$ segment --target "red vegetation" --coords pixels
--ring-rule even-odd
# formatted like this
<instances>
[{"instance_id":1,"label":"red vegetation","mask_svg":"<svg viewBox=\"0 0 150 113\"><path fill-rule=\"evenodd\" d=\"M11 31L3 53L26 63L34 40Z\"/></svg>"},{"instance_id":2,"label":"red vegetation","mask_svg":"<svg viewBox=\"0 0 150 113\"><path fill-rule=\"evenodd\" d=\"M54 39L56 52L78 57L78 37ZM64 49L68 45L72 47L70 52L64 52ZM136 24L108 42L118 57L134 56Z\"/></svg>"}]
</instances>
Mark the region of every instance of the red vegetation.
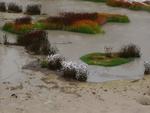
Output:
<instances>
[{"instance_id":1,"label":"red vegetation","mask_svg":"<svg viewBox=\"0 0 150 113\"><path fill-rule=\"evenodd\" d=\"M132 6L132 3L127 1L121 0L108 0L107 4L114 7L125 7L126 8Z\"/></svg>"},{"instance_id":2,"label":"red vegetation","mask_svg":"<svg viewBox=\"0 0 150 113\"><path fill-rule=\"evenodd\" d=\"M32 19L31 17L21 17L23 18L18 18L15 20L15 24L31 24L32 22L31 23Z\"/></svg>"},{"instance_id":3,"label":"red vegetation","mask_svg":"<svg viewBox=\"0 0 150 113\"><path fill-rule=\"evenodd\" d=\"M142 9L140 10L145 10L146 7L149 7L150 9L150 1L138 2L134 1L128 2L130 1L120 0L108 0L107 2L107 6L108 5L115 7L118 7L129 8L137 10L140 9L138 10Z\"/></svg>"},{"instance_id":4,"label":"red vegetation","mask_svg":"<svg viewBox=\"0 0 150 113\"><path fill-rule=\"evenodd\" d=\"M36 54L47 54L49 53L50 45L50 44L47 37L47 32L42 30L37 30L35 31L29 32L23 35L18 36L18 40L17 41L19 45L25 46L26 49L30 51L35 53Z\"/></svg>"}]
</instances>

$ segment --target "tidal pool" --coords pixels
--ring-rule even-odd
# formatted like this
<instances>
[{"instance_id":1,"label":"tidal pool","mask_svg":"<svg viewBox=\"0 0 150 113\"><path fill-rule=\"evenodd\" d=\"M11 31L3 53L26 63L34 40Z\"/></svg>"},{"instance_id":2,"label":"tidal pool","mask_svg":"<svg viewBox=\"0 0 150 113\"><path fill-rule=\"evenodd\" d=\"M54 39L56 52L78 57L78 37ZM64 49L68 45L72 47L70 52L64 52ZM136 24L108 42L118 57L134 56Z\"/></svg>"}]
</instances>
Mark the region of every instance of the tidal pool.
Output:
<instances>
[{"instance_id":1,"label":"tidal pool","mask_svg":"<svg viewBox=\"0 0 150 113\"><path fill-rule=\"evenodd\" d=\"M57 46L60 51L60 53L64 55L65 56L67 60L78 61L76 62L81 62L79 58L83 55L88 53L95 52L104 52L104 47L107 46L111 46L113 49L113 51L118 51L121 46L125 44L132 43L133 43L137 45L141 48L142 55L142 59L138 59L131 63L115 67L108 68L104 67L96 66L88 66L90 72L89 74L88 81L91 82L99 82L112 80L125 79L135 79L142 78L144 73L144 69L143 62L147 60L150 60L150 54L149 50L150 46L150 31L149 33L150 25L150 13L142 11L131 11L126 9L109 7L102 3L97 3L87 2L76 0L59 0L61 1L55 0L15 0L15 2L25 7L27 4L34 3L38 3L42 5L42 12L47 14L50 15L55 15L61 12L103 12L114 13L125 14L130 17L131 23L127 24L123 24L111 23L107 24L103 27L106 32L105 34L87 35L88 34L75 33L63 31L48 31L48 36L49 40L53 45ZM14 2L14 0L6 0L6 2ZM15 36L9 34L11 38ZM0 65L0 69L2 70L1 67ZM2 14L6 16L8 15Z\"/></svg>"}]
</instances>

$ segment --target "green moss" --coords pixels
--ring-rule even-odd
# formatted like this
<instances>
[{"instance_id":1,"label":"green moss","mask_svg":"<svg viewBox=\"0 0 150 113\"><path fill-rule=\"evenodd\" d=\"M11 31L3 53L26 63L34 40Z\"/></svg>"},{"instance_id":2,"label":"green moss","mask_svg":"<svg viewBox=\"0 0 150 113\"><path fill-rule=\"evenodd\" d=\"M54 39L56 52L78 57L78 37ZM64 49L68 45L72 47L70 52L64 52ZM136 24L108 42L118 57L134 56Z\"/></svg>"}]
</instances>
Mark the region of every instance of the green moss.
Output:
<instances>
[{"instance_id":1,"label":"green moss","mask_svg":"<svg viewBox=\"0 0 150 113\"><path fill-rule=\"evenodd\" d=\"M7 24L7 22L3 27L2 29L5 31L9 32L13 32L13 29L11 24Z\"/></svg>"},{"instance_id":2,"label":"green moss","mask_svg":"<svg viewBox=\"0 0 150 113\"><path fill-rule=\"evenodd\" d=\"M33 30L32 28L30 29L25 27L19 30L21 31L18 31L18 34L23 34L29 32Z\"/></svg>"},{"instance_id":3,"label":"green moss","mask_svg":"<svg viewBox=\"0 0 150 113\"><path fill-rule=\"evenodd\" d=\"M44 23L40 22L37 22L33 25L35 29L39 29L42 30L47 29L47 27Z\"/></svg>"},{"instance_id":4,"label":"green moss","mask_svg":"<svg viewBox=\"0 0 150 113\"><path fill-rule=\"evenodd\" d=\"M86 55L81 57L80 59L89 65L95 65L108 67L121 65L122 64L128 63L134 60L133 58L122 58L117 56L113 57L106 57L106 54L102 53L90 53L92 54L88 54Z\"/></svg>"},{"instance_id":5,"label":"green moss","mask_svg":"<svg viewBox=\"0 0 150 113\"><path fill-rule=\"evenodd\" d=\"M82 25L78 27L68 26L60 26L55 24L45 25L45 24L40 22L36 22L35 25L34 23L32 27L32 24L30 28L25 26L20 28L19 30L15 29L15 26L14 28L13 24L6 23L3 27L2 29L5 31L12 33L19 34L23 34L31 31L35 29L42 30L60 30L69 31L83 33L91 34L104 33L104 32L100 26L98 25L93 26L87 25Z\"/></svg>"},{"instance_id":6,"label":"green moss","mask_svg":"<svg viewBox=\"0 0 150 113\"><path fill-rule=\"evenodd\" d=\"M8 23L7 23L2 27L2 31L3 29L4 31L16 34L23 34L31 31L32 29L33 31L33 28L23 27L18 30L14 28L12 24Z\"/></svg>"},{"instance_id":7,"label":"green moss","mask_svg":"<svg viewBox=\"0 0 150 113\"><path fill-rule=\"evenodd\" d=\"M128 17L127 16L123 16L119 15L117 16L113 16L108 18L108 22L112 22L125 23L129 23L130 21Z\"/></svg>"},{"instance_id":8,"label":"green moss","mask_svg":"<svg viewBox=\"0 0 150 113\"><path fill-rule=\"evenodd\" d=\"M78 27L68 27L67 30L70 31L84 33L91 34L104 33L104 32L100 26L99 25L95 26L85 26L83 25L82 27L82 25Z\"/></svg>"}]
</instances>

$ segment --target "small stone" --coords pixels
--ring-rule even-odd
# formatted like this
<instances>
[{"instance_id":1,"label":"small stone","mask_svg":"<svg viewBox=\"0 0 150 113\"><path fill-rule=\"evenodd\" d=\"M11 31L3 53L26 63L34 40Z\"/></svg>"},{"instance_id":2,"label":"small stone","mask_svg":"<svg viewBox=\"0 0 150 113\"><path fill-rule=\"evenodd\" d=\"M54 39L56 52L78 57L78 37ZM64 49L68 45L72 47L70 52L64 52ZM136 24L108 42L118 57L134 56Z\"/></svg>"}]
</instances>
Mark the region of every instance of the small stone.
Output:
<instances>
[{"instance_id":1,"label":"small stone","mask_svg":"<svg viewBox=\"0 0 150 113\"><path fill-rule=\"evenodd\" d=\"M105 89L103 90L106 92L109 90Z\"/></svg>"},{"instance_id":2,"label":"small stone","mask_svg":"<svg viewBox=\"0 0 150 113\"><path fill-rule=\"evenodd\" d=\"M17 98L19 97L15 94L12 94L11 97Z\"/></svg>"},{"instance_id":3,"label":"small stone","mask_svg":"<svg viewBox=\"0 0 150 113\"><path fill-rule=\"evenodd\" d=\"M95 93L97 92L92 92L93 95L97 94Z\"/></svg>"}]
</instances>

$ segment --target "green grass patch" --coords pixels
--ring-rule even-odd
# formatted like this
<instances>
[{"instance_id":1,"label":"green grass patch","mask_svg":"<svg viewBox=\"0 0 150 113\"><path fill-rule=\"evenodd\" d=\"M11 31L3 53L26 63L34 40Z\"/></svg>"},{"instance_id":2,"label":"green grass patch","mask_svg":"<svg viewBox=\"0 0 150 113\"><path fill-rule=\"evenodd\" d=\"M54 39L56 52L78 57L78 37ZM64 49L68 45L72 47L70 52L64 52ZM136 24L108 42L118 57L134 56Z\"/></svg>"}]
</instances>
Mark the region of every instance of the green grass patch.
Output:
<instances>
[{"instance_id":1,"label":"green grass patch","mask_svg":"<svg viewBox=\"0 0 150 113\"><path fill-rule=\"evenodd\" d=\"M117 16L113 16L109 17L107 21L110 22L124 23L129 23L130 21L128 17L129 16L121 15L115 15Z\"/></svg>"},{"instance_id":2,"label":"green grass patch","mask_svg":"<svg viewBox=\"0 0 150 113\"><path fill-rule=\"evenodd\" d=\"M41 22L37 22L32 26L36 29L42 30L47 29L47 28L46 24L45 24Z\"/></svg>"},{"instance_id":3,"label":"green grass patch","mask_svg":"<svg viewBox=\"0 0 150 113\"><path fill-rule=\"evenodd\" d=\"M23 34L29 32L33 30L32 25L31 26L29 25L25 25L19 28L17 26L13 26L15 25L11 23L7 23L2 27L2 31L3 29L4 31L16 34Z\"/></svg>"},{"instance_id":4,"label":"green grass patch","mask_svg":"<svg viewBox=\"0 0 150 113\"><path fill-rule=\"evenodd\" d=\"M89 34L95 34L100 33L104 33L104 31L99 25L95 26L91 26L85 25L87 26L82 25L81 26L75 27L70 27L69 26L68 31L77 32Z\"/></svg>"},{"instance_id":5,"label":"green grass patch","mask_svg":"<svg viewBox=\"0 0 150 113\"><path fill-rule=\"evenodd\" d=\"M92 34L105 33L102 27L105 23L110 22L128 23L129 22L129 18L128 17L124 15L104 13L70 13L72 14L66 13L64 17L61 14L60 17L51 17L43 19L35 22L31 21L31 18L26 17L22 18L19 18L12 22L5 23L5 24L2 29L5 31L17 34L23 34L29 32L33 30L59 30L75 32L81 33Z\"/></svg>"},{"instance_id":6,"label":"green grass patch","mask_svg":"<svg viewBox=\"0 0 150 113\"><path fill-rule=\"evenodd\" d=\"M128 63L134 60L134 58L122 58L117 55L113 55L112 57L107 57L105 53L90 53L92 54L88 54L84 56L83 56L80 58L81 60L89 65L94 65L103 66L107 67L116 66Z\"/></svg>"},{"instance_id":7,"label":"green grass patch","mask_svg":"<svg viewBox=\"0 0 150 113\"><path fill-rule=\"evenodd\" d=\"M32 25L20 25L18 28L15 24L11 23L6 23L3 27L2 29L7 32L13 33L16 34L23 34L31 31L35 29L40 30L61 30L75 32L90 34L104 33L104 31L101 27L100 25L92 25L94 26L88 25L81 25L76 27L72 26L61 26L54 24L50 24L46 25L46 24L41 22L37 22Z\"/></svg>"}]
</instances>

